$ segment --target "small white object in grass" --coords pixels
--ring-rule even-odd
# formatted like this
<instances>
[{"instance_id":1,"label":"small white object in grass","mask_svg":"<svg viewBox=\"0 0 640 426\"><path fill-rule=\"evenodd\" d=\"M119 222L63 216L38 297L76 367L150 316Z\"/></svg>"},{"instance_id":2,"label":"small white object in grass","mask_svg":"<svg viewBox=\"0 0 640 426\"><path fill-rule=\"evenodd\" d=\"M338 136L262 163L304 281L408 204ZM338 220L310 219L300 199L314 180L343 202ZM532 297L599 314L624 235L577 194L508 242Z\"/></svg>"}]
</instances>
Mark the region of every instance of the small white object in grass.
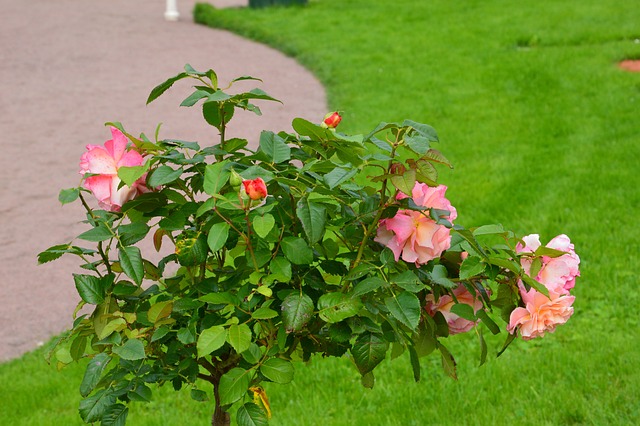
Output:
<instances>
[{"instance_id":1,"label":"small white object in grass","mask_svg":"<svg viewBox=\"0 0 640 426\"><path fill-rule=\"evenodd\" d=\"M44 346L44 342L42 341L38 341L37 343L37 347L41 347Z\"/></svg>"},{"instance_id":2,"label":"small white object in grass","mask_svg":"<svg viewBox=\"0 0 640 426\"><path fill-rule=\"evenodd\" d=\"M167 0L166 3L166 10L164 14L165 19L168 21L177 21L180 15L177 9L177 0Z\"/></svg>"}]
</instances>

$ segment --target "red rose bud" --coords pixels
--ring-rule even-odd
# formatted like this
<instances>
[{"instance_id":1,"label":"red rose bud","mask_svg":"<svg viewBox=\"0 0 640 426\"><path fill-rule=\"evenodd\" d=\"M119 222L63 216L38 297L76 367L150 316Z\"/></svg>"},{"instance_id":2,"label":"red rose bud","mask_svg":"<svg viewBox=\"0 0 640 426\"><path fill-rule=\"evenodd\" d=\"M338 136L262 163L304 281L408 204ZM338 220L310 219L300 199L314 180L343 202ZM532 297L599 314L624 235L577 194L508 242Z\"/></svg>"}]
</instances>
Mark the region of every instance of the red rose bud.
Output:
<instances>
[{"instance_id":1,"label":"red rose bud","mask_svg":"<svg viewBox=\"0 0 640 426\"><path fill-rule=\"evenodd\" d=\"M331 128L329 129L334 129L338 126L342 119L342 118L338 112L334 112L327 114L324 118L322 125L322 127Z\"/></svg>"},{"instance_id":2,"label":"red rose bud","mask_svg":"<svg viewBox=\"0 0 640 426\"><path fill-rule=\"evenodd\" d=\"M257 178L252 180L245 180L241 183L245 186L244 187L246 193L251 200L262 200L268 196L266 184L262 178Z\"/></svg>"}]
</instances>

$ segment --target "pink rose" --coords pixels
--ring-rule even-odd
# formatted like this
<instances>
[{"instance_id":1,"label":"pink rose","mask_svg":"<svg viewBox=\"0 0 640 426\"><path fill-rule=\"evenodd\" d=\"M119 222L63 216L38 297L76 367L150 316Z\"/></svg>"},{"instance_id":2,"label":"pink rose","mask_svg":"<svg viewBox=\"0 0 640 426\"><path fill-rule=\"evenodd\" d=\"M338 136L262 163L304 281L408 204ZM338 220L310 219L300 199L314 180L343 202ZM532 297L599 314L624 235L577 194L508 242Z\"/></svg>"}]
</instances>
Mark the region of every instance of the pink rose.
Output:
<instances>
[{"instance_id":1,"label":"pink rose","mask_svg":"<svg viewBox=\"0 0 640 426\"><path fill-rule=\"evenodd\" d=\"M338 126L342 119L342 118L338 112L332 112L327 114L324 118L322 124L321 122L321 126L327 128L334 129Z\"/></svg>"},{"instance_id":2,"label":"pink rose","mask_svg":"<svg viewBox=\"0 0 640 426\"><path fill-rule=\"evenodd\" d=\"M436 223L426 212L422 212L410 210L399 210L393 218L381 220L375 241L387 246L393 251L396 261L401 257L405 262L414 262L418 266L438 257L450 247L451 236L449 228ZM452 222L457 216L456 210L445 197L447 187L443 185L434 188L417 181L412 191L412 198L415 204L419 206L449 211L448 221ZM398 199L409 198L403 194L398 194Z\"/></svg>"},{"instance_id":3,"label":"pink rose","mask_svg":"<svg viewBox=\"0 0 640 426\"><path fill-rule=\"evenodd\" d=\"M450 311L456 303L451 295L444 295L440 297L436 303L433 293L426 296L426 303L425 308L428 314L433 317L438 311L442 314L446 320L449 328L450 335L462 333L466 332L473 328L478 322L471 321L458 316ZM459 303L467 304L473 308L474 314L484 306L478 294L474 295L469 292L464 285L460 284L457 288L452 291Z\"/></svg>"},{"instance_id":4,"label":"pink rose","mask_svg":"<svg viewBox=\"0 0 640 426\"><path fill-rule=\"evenodd\" d=\"M98 200L100 207L112 211L119 211L124 203L134 198L141 193L148 191L144 184L144 176L138 180L130 187L124 185L119 188L121 181L117 174L119 168L125 166L129 167L143 165L143 157L136 151L127 149L127 140L123 133L112 126L111 131L113 139L105 142L104 146L87 145L87 151L80 157L80 175L93 174L84 179L84 186L91 191Z\"/></svg>"},{"instance_id":5,"label":"pink rose","mask_svg":"<svg viewBox=\"0 0 640 426\"><path fill-rule=\"evenodd\" d=\"M566 235L562 234L552 239L546 246L546 247L566 252L566 254L553 258L546 256L542 256L542 266L536 277L532 277L544 285L551 292L557 295L566 294L575 286L575 280L577 276L580 276L579 267L580 260L574 249L574 246ZM517 244L516 251L519 253L534 253L541 245L538 234L532 234L522 238L526 245ZM520 262L528 275L532 264L532 259L522 257Z\"/></svg>"},{"instance_id":6,"label":"pink rose","mask_svg":"<svg viewBox=\"0 0 640 426\"><path fill-rule=\"evenodd\" d=\"M252 180L245 180L242 182L244 191L251 200L262 200L268 196L267 189L265 181L261 178L257 178Z\"/></svg>"},{"instance_id":7,"label":"pink rose","mask_svg":"<svg viewBox=\"0 0 640 426\"><path fill-rule=\"evenodd\" d=\"M572 306L575 296L560 296L550 292L551 299L532 288L527 292L521 282L519 283L520 291L525 307L518 307L512 311L507 329L512 335L518 328L521 336L524 340L528 340L538 337L542 337L547 332L554 332L557 325L566 323L573 313L574 310Z\"/></svg>"}]
</instances>

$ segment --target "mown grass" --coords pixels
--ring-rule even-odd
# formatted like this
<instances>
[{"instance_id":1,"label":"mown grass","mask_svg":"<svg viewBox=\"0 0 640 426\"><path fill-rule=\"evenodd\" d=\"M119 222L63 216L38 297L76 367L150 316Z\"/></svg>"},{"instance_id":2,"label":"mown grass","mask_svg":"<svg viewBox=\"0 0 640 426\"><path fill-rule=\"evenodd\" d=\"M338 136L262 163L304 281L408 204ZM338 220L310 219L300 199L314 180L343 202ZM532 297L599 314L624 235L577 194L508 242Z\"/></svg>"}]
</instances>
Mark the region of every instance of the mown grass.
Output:
<instances>
[{"instance_id":1,"label":"mown grass","mask_svg":"<svg viewBox=\"0 0 640 426\"><path fill-rule=\"evenodd\" d=\"M213 26L226 28L274 46L297 58L317 75L327 88L331 107L345 112L341 128L348 132L367 131L381 121L397 121L407 118L431 124L440 132L442 151L456 164L454 172L442 172L448 194L459 213L458 223L468 226L499 222L519 233L541 233L543 241L563 232L571 237L582 260L582 277L577 281L575 315L565 327L539 341L517 342L499 359L477 368L477 345L473 334L452 339L451 348L460 363L458 382L444 378L435 355L424 360L422 382L414 384L407 359L385 362L378 371L374 390L363 389L349 359L317 359L309 366L299 366L293 386L267 386L274 412L273 425L388 425L463 424L476 425L640 424L640 369L640 328L638 280L640 181L637 164L640 157L640 75L619 71L615 62L626 57L640 57L640 10L634 2L549 0L518 2L499 0L455 2L446 1L320 0L305 7L229 10L198 6L197 19ZM44 365L39 351L0 366L0 395L4 413L0 424L23 425L80 424L76 411L82 368L72 367L69 374L60 374ZM209 406L190 401L188 392L177 395L163 388L153 403L133 405L129 424L207 424ZM493 355L502 341L492 338L489 342Z\"/></svg>"}]
</instances>

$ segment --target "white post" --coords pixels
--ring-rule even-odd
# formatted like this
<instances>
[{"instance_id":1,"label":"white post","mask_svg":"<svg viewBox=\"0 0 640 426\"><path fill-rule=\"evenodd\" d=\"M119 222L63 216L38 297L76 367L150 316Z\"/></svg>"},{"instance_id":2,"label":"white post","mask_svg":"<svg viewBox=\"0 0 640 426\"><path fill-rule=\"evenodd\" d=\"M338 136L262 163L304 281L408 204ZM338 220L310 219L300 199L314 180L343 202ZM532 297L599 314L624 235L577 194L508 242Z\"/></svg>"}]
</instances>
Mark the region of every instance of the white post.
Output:
<instances>
[{"instance_id":1,"label":"white post","mask_svg":"<svg viewBox=\"0 0 640 426\"><path fill-rule=\"evenodd\" d=\"M179 17L179 13L177 9L177 0L166 0L166 10L164 14L165 19L169 21L177 21Z\"/></svg>"}]
</instances>

